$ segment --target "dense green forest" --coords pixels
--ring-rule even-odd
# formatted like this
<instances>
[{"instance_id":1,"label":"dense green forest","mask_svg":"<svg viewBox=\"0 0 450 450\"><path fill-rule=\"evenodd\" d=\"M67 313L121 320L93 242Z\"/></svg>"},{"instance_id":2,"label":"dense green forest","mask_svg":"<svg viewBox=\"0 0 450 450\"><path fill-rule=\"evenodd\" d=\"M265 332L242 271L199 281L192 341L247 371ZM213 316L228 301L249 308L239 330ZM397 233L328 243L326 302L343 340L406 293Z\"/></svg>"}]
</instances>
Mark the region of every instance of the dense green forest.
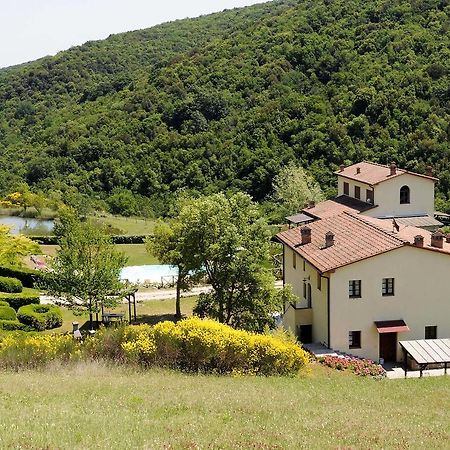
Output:
<instances>
[{"instance_id":1,"label":"dense green forest","mask_svg":"<svg viewBox=\"0 0 450 450\"><path fill-rule=\"evenodd\" d=\"M174 193L180 189L206 193L227 190L244 190L260 202L270 198L272 181L282 166L295 159L318 179L327 194L333 194L334 180L332 172L340 164L366 159L387 163L392 160L411 170L422 171L430 162L441 180L438 187L442 208L450 195L450 0L281 0L109 37L24 65L0 70L0 193L10 191L23 180L34 190L62 196L68 203L107 202L113 212L165 212Z\"/></svg>"}]
</instances>

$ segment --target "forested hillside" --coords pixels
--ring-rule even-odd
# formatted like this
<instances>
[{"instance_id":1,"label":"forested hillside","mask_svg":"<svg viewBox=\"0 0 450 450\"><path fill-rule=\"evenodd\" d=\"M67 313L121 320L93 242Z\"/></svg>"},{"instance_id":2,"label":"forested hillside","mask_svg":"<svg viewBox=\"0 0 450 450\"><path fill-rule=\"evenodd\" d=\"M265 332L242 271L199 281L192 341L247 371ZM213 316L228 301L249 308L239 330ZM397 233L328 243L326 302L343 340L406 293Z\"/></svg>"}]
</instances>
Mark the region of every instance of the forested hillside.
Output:
<instances>
[{"instance_id":1,"label":"forested hillside","mask_svg":"<svg viewBox=\"0 0 450 450\"><path fill-rule=\"evenodd\" d=\"M296 159L331 193L335 182L331 172L341 163L369 159L381 162L397 161L400 166L421 172L430 162L441 179L438 190L446 200L450 193L450 0L282 0L190 20L179 21L86 44L29 64L0 70L0 192L6 192L23 179L35 190L59 192L72 202L84 195L96 199L114 198L119 200L139 198L138 209L147 197L155 213L163 213L175 191L181 188L206 193L230 189L243 189L259 201L266 199L272 190L271 182L283 164Z\"/></svg>"}]
</instances>

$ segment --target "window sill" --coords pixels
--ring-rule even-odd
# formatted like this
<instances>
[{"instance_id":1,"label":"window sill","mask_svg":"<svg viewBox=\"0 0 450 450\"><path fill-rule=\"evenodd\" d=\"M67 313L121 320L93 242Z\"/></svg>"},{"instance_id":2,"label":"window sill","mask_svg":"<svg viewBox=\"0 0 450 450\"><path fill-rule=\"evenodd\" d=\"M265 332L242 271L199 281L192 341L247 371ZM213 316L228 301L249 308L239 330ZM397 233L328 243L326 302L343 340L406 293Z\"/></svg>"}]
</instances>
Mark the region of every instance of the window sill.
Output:
<instances>
[{"instance_id":1,"label":"window sill","mask_svg":"<svg viewBox=\"0 0 450 450\"><path fill-rule=\"evenodd\" d=\"M393 297L396 295L394 294L382 294L382 297Z\"/></svg>"},{"instance_id":2,"label":"window sill","mask_svg":"<svg viewBox=\"0 0 450 450\"><path fill-rule=\"evenodd\" d=\"M361 296L349 296L349 299L360 299L363 297Z\"/></svg>"},{"instance_id":3,"label":"window sill","mask_svg":"<svg viewBox=\"0 0 450 450\"><path fill-rule=\"evenodd\" d=\"M349 346L349 349L352 349L350 350L355 349L361 349L361 346Z\"/></svg>"}]
</instances>

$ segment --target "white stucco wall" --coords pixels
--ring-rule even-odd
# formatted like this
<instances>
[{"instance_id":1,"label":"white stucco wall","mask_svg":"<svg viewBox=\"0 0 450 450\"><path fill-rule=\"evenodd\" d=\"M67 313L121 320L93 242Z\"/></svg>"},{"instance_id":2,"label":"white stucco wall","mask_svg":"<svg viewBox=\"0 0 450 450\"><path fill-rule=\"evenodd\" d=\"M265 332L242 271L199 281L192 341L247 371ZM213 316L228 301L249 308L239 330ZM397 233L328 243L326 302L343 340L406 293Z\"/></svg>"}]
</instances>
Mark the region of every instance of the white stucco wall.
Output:
<instances>
[{"instance_id":1,"label":"white stucco wall","mask_svg":"<svg viewBox=\"0 0 450 450\"><path fill-rule=\"evenodd\" d=\"M344 182L349 183L349 196L355 199L355 186L359 186L361 191L360 201L361 200L365 202L367 198L366 194L366 190L372 190L372 187L370 185L352 180L338 175L338 195L344 195Z\"/></svg>"},{"instance_id":2,"label":"white stucco wall","mask_svg":"<svg viewBox=\"0 0 450 450\"><path fill-rule=\"evenodd\" d=\"M299 300L296 306L299 308L305 308L308 306L307 301L303 296L303 280L306 278L311 285L312 303L311 301L312 311L310 315L298 312L293 312L292 308L287 310L286 316L283 320L283 325L295 332L292 323L296 320L296 325L300 325L299 320L311 317L311 322L302 324L313 324L313 342L327 342L328 336L327 313L327 295L328 283L326 279L322 277L320 289L318 289L318 271L310 264L297 254L296 259L296 267L294 270L293 263L294 252L292 249L285 247L285 260L284 264L285 272L285 283L292 286L294 294L298 296Z\"/></svg>"},{"instance_id":3,"label":"white stucco wall","mask_svg":"<svg viewBox=\"0 0 450 450\"><path fill-rule=\"evenodd\" d=\"M405 216L426 215L434 216L434 182L429 179L406 174L392 178L374 186L374 200L377 207L361 214L373 217ZM409 186L410 190L410 204L400 204L400 188L405 185Z\"/></svg>"},{"instance_id":4,"label":"white stucco wall","mask_svg":"<svg viewBox=\"0 0 450 450\"><path fill-rule=\"evenodd\" d=\"M356 355L378 360L379 356L379 335L374 324L375 321L403 319L410 328L409 332L398 333L398 340L424 339L425 326L437 326L439 338L450 338L450 255L409 247L404 247L336 270L331 279L331 348ZM362 297L358 299L348 297L348 282L353 279L362 281ZM395 296L382 297L382 278L395 278ZM361 331L361 349L349 349L348 331ZM397 357L400 361L403 356L397 344Z\"/></svg>"}]
</instances>

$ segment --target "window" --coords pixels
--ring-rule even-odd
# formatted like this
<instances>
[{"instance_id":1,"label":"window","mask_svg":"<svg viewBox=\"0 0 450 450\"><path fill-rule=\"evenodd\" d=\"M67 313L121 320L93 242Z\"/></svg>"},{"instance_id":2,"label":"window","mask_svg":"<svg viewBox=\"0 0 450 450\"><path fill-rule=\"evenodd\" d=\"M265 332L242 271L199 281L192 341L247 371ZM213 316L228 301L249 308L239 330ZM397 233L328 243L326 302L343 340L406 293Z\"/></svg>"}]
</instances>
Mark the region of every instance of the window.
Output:
<instances>
[{"instance_id":1,"label":"window","mask_svg":"<svg viewBox=\"0 0 450 450\"><path fill-rule=\"evenodd\" d=\"M355 186L355 197L356 199L360 199L361 197L361 190L359 186Z\"/></svg>"},{"instance_id":2,"label":"window","mask_svg":"<svg viewBox=\"0 0 450 450\"><path fill-rule=\"evenodd\" d=\"M352 349L361 348L361 331L350 331L349 334L349 348Z\"/></svg>"},{"instance_id":3,"label":"window","mask_svg":"<svg viewBox=\"0 0 450 450\"><path fill-rule=\"evenodd\" d=\"M437 326L426 326L425 329L425 339L437 339Z\"/></svg>"},{"instance_id":4,"label":"window","mask_svg":"<svg viewBox=\"0 0 450 450\"><path fill-rule=\"evenodd\" d=\"M312 300L312 293L311 284L308 283L307 288L307 296L308 308L311 308Z\"/></svg>"},{"instance_id":5,"label":"window","mask_svg":"<svg viewBox=\"0 0 450 450\"><path fill-rule=\"evenodd\" d=\"M401 187L400 192L400 204L410 204L410 189L409 187L405 185L406 186Z\"/></svg>"},{"instance_id":6,"label":"window","mask_svg":"<svg viewBox=\"0 0 450 450\"><path fill-rule=\"evenodd\" d=\"M343 183L344 195L347 195L348 197L349 193L349 183L345 182Z\"/></svg>"},{"instance_id":7,"label":"window","mask_svg":"<svg viewBox=\"0 0 450 450\"><path fill-rule=\"evenodd\" d=\"M349 283L349 298L360 298L361 296L361 280L350 280Z\"/></svg>"},{"instance_id":8,"label":"window","mask_svg":"<svg viewBox=\"0 0 450 450\"><path fill-rule=\"evenodd\" d=\"M371 204L375 203L374 202L373 190L367 189L366 192L366 201Z\"/></svg>"},{"instance_id":9,"label":"window","mask_svg":"<svg viewBox=\"0 0 450 450\"><path fill-rule=\"evenodd\" d=\"M304 258L303 260L303 270L305 273L306 269L306 262Z\"/></svg>"},{"instance_id":10,"label":"window","mask_svg":"<svg viewBox=\"0 0 450 450\"><path fill-rule=\"evenodd\" d=\"M296 254L297 253L293 252L293 268L296 269L297 263L297 259Z\"/></svg>"},{"instance_id":11,"label":"window","mask_svg":"<svg viewBox=\"0 0 450 450\"><path fill-rule=\"evenodd\" d=\"M393 296L394 294L394 278L384 278L382 281L382 295L385 296Z\"/></svg>"},{"instance_id":12,"label":"window","mask_svg":"<svg viewBox=\"0 0 450 450\"><path fill-rule=\"evenodd\" d=\"M322 278L320 274L321 273L317 273L317 288L320 292L322 283Z\"/></svg>"},{"instance_id":13,"label":"window","mask_svg":"<svg viewBox=\"0 0 450 450\"><path fill-rule=\"evenodd\" d=\"M307 285L305 280L303 283L303 298L306 299L307 297Z\"/></svg>"}]
</instances>

